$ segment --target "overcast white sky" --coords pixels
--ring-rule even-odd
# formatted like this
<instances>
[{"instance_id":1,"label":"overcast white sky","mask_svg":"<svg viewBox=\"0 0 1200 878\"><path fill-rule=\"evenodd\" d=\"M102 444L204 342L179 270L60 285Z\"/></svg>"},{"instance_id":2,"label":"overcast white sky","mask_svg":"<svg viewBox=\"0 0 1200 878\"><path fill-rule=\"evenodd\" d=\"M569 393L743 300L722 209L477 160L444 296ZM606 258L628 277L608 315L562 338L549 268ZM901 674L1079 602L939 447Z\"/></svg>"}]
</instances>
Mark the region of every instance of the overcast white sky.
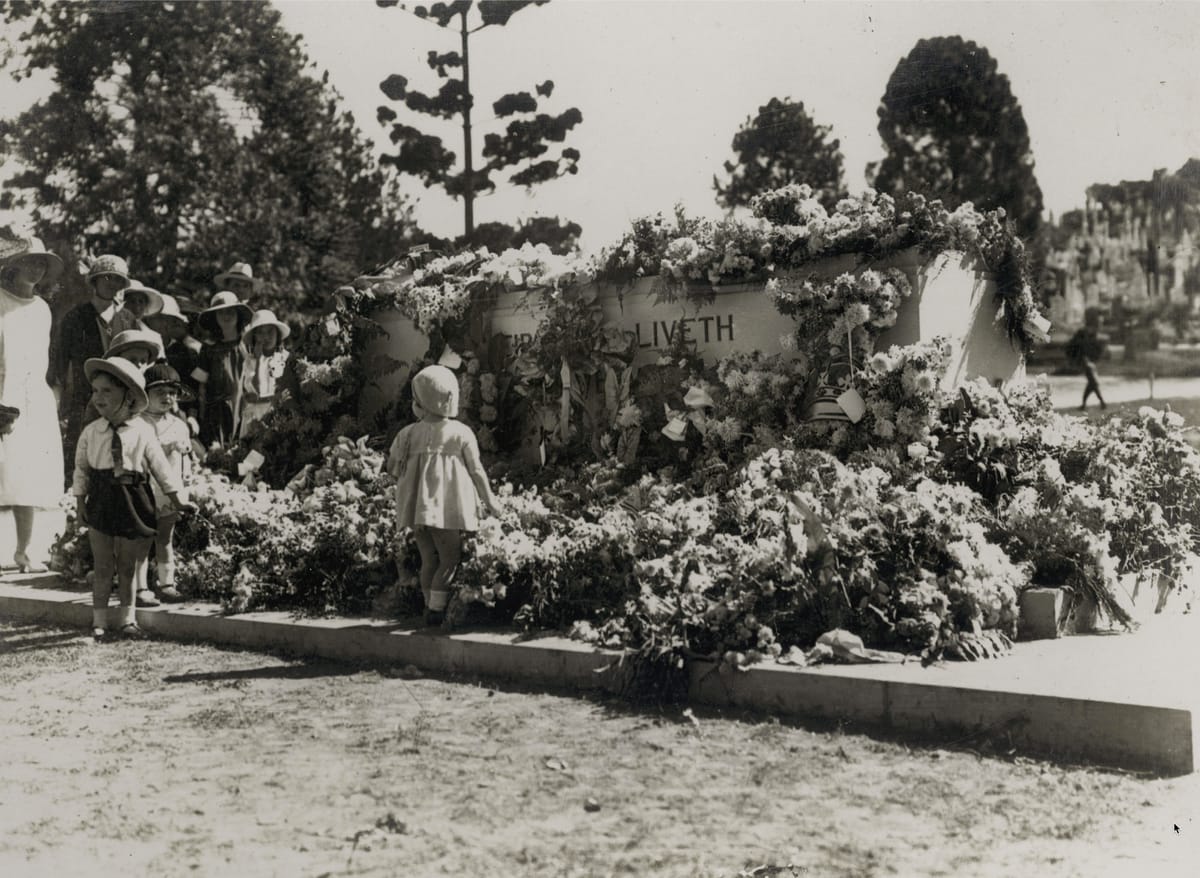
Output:
<instances>
[{"instance_id":1,"label":"overcast white sky","mask_svg":"<svg viewBox=\"0 0 1200 878\"><path fill-rule=\"evenodd\" d=\"M920 38L956 34L980 43L997 59L1025 113L1046 207L1057 213L1081 205L1087 184L1148 177L1154 167L1176 168L1200 150L1200 2L848 2L826 3L677 0L557 0L516 14L508 26L485 29L471 43L478 148L484 132L500 129L490 121L492 101L509 91L528 90L549 77L557 86L548 110L577 106L585 119L567 141L582 152L579 174L526 191L504 186L476 204L476 219L510 221L535 215L567 216L583 225L585 250L614 242L632 219L683 204L691 213L717 216L711 177L731 155L730 142L738 127L771 97L792 97L840 139L850 190L865 187L864 166L881 157L876 111L892 69ZM326 69L367 136L386 148L386 130L376 123L375 108L385 101L377 84L391 73L403 73L417 89L436 91L437 79L424 63L427 51L456 49L456 37L397 8L379 9L372 0L277 0L286 27L301 34L316 65ZM418 222L440 235L461 233L461 205L413 182ZM6 85L0 91L0 112L29 97ZM431 122L396 104L403 120L427 129ZM460 134L448 124L443 133L449 148L461 152Z\"/></svg>"},{"instance_id":2,"label":"overcast white sky","mask_svg":"<svg viewBox=\"0 0 1200 878\"><path fill-rule=\"evenodd\" d=\"M507 27L485 29L470 44L480 132L486 130L492 100L550 77L557 84L552 108L579 107L585 120L569 141L583 152L578 175L533 189L501 192L477 203L477 222L557 214L582 224L585 249L615 241L631 219L683 203L691 212L716 216L711 177L731 155L730 140L749 114L775 95L803 101L812 116L840 139L850 190L865 187L864 165L881 157L876 111L892 69L921 37L958 34L987 48L1009 79L1024 111L1046 206L1057 213L1081 205L1087 184L1148 177L1155 167L1176 168L1200 148L1200 3L903 2L857 3L560 0L516 14ZM379 9L373 1L283 0L285 25L303 35L314 59L328 70L367 134L383 145L387 134L375 123L379 81L397 71L428 91L437 86L423 59L427 50L456 48L455 38L397 8ZM418 220L435 233L461 232L461 206L419 187ZM462 150L447 129L447 144Z\"/></svg>"}]
</instances>

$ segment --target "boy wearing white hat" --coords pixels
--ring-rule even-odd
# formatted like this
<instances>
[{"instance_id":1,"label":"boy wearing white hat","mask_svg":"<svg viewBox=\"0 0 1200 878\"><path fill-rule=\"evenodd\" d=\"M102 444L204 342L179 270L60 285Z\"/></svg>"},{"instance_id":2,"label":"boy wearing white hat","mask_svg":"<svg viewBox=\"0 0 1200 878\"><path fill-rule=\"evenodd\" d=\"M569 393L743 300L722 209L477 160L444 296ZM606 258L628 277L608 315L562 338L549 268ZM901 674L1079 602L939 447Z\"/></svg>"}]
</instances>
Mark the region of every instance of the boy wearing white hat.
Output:
<instances>
[{"instance_id":1,"label":"boy wearing white hat","mask_svg":"<svg viewBox=\"0 0 1200 878\"><path fill-rule=\"evenodd\" d=\"M76 449L73 488L79 522L86 524L94 561L93 582L93 637L105 639L108 628L108 606L114 570L118 580L119 609L115 626L124 637L142 637L135 615L135 587L147 564L150 544L157 532L157 512L149 479L159 482L170 509L182 511L186 506L177 498L182 486L169 466L152 425L137 417L149 404L142 370L122 357L88 359L83 367L93 390L93 401L100 417L83 429Z\"/></svg>"},{"instance_id":2,"label":"boy wearing white hat","mask_svg":"<svg viewBox=\"0 0 1200 878\"><path fill-rule=\"evenodd\" d=\"M121 293L122 307L114 314L111 324L113 332L117 333L133 329L148 329L146 318L162 311L163 299L161 292L132 279Z\"/></svg>"},{"instance_id":3,"label":"boy wearing white hat","mask_svg":"<svg viewBox=\"0 0 1200 878\"><path fill-rule=\"evenodd\" d=\"M233 292L240 300L245 301L253 295L256 284L251 266L247 263L241 262L235 262L228 270L217 275L214 280L218 290L227 290Z\"/></svg>"},{"instance_id":4,"label":"boy wearing white hat","mask_svg":"<svg viewBox=\"0 0 1200 878\"><path fill-rule=\"evenodd\" d=\"M164 349L161 335L149 329L130 329L113 336L111 343L104 353L105 358L118 356L132 362L144 371L148 366L164 358Z\"/></svg>"}]
</instances>

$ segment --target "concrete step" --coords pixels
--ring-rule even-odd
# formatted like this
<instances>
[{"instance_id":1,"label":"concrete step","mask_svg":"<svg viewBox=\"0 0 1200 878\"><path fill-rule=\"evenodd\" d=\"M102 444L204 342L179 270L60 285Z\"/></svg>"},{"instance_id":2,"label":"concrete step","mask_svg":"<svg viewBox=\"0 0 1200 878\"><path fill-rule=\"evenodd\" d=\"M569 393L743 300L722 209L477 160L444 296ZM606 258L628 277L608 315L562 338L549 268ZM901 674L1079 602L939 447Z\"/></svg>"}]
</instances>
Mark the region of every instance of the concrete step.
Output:
<instances>
[{"instance_id":1,"label":"concrete step","mask_svg":"<svg viewBox=\"0 0 1200 878\"><path fill-rule=\"evenodd\" d=\"M1138 633L1085 636L1018 643L1005 658L976 662L920 663L801 667L766 663L740 671L702 661L689 664L689 698L696 703L751 709L777 715L847 722L894 732L937 735L980 736L999 742L1005 751L1166 774L1192 773L1196 748L1194 716L1200 706L1200 646L1195 615L1151 619ZM300 619L282 611L224 616L217 605L190 603L137 610L138 624L157 636L350 661L411 665L428 672L508 679L555 689L620 689L622 678L616 654L552 634L531 636L495 630L443 634L439 629L420 629L418 620ZM6 576L0 582L0 618L86 628L91 626L90 594L63 587L55 575Z\"/></svg>"}]
</instances>

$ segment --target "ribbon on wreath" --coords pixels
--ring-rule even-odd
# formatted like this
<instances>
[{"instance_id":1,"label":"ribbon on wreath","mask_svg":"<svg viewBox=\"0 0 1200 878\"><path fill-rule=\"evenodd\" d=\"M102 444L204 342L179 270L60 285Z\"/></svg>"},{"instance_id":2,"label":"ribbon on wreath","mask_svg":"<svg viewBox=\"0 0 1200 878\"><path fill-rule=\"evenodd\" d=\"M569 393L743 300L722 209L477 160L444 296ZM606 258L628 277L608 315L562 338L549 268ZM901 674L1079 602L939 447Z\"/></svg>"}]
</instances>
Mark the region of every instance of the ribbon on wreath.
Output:
<instances>
[{"instance_id":1,"label":"ribbon on wreath","mask_svg":"<svg viewBox=\"0 0 1200 878\"><path fill-rule=\"evenodd\" d=\"M856 423L861 420L867 408L864 401L853 385L856 376L853 353L852 336L852 329L848 329L848 356L851 381L851 386L841 393L836 399L838 406L844 411L851 422Z\"/></svg>"},{"instance_id":2,"label":"ribbon on wreath","mask_svg":"<svg viewBox=\"0 0 1200 878\"><path fill-rule=\"evenodd\" d=\"M561 360L560 379L562 387L560 401L559 425L560 439L564 444L568 441L570 416L571 381L572 379L570 367L565 357Z\"/></svg>"}]
</instances>

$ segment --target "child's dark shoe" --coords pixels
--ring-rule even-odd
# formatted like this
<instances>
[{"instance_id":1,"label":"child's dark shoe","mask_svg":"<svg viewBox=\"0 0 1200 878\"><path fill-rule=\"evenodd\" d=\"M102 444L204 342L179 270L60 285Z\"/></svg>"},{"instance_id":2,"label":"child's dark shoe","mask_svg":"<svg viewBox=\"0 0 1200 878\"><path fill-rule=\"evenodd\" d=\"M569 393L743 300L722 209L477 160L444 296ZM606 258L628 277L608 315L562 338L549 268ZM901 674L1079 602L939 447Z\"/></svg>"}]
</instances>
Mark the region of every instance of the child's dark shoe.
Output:
<instances>
[{"instance_id":1,"label":"child's dark shoe","mask_svg":"<svg viewBox=\"0 0 1200 878\"><path fill-rule=\"evenodd\" d=\"M426 627L434 627L441 626L445 618L445 612L441 610L426 609L423 614L423 622Z\"/></svg>"},{"instance_id":2,"label":"child's dark shoe","mask_svg":"<svg viewBox=\"0 0 1200 878\"><path fill-rule=\"evenodd\" d=\"M174 585L166 585L158 590L158 597L163 601L170 603L179 603L185 600L184 596L176 589Z\"/></svg>"},{"instance_id":3,"label":"child's dark shoe","mask_svg":"<svg viewBox=\"0 0 1200 878\"><path fill-rule=\"evenodd\" d=\"M148 589L143 589L137 592L137 605L147 607L155 607L160 605L159 599L155 596L153 592Z\"/></svg>"},{"instance_id":4,"label":"child's dark shoe","mask_svg":"<svg viewBox=\"0 0 1200 878\"><path fill-rule=\"evenodd\" d=\"M121 627L120 632L121 638L131 640L142 640L146 639L146 632L135 623L129 623Z\"/></svg>"}]
</instances>

